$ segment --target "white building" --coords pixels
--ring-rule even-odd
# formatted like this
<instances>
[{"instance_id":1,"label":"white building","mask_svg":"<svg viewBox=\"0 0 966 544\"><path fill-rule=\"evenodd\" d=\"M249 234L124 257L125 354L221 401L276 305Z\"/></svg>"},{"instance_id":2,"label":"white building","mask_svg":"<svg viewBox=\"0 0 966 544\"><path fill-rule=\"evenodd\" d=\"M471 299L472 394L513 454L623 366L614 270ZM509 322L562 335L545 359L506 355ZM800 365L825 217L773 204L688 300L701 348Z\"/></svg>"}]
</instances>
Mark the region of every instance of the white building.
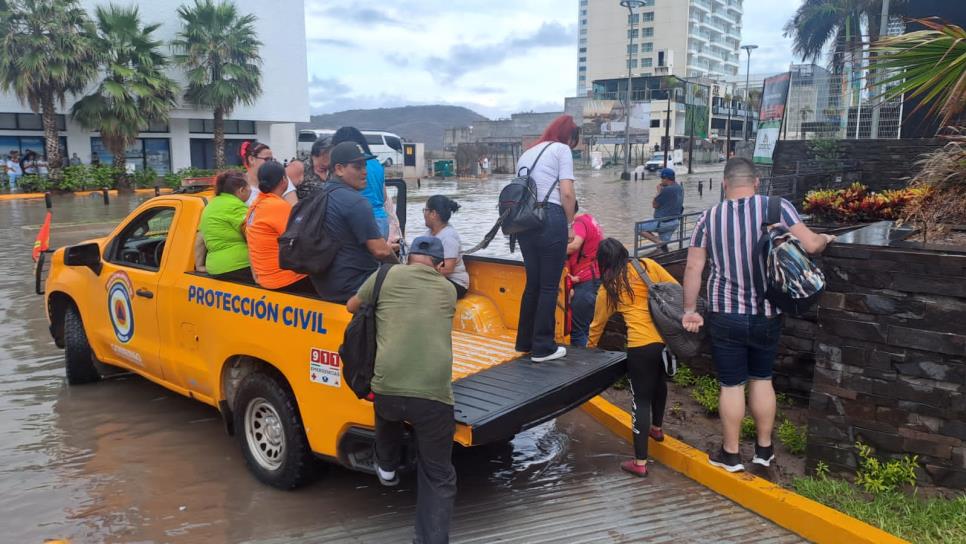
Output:
<instances>
[{"instance_id":1,"label":"white building","mask_svg":"<svg viewBox=\"0 0 966 544\"><path fill-rule=\"evenodd\" d=\"M743 8L741 0L645 0L645 7L635 8L633 20L618 0L580 0L578 6L578 57L577 96L584 96L590 90L592 81L627 76L628 66L634 76L671 75L690 78L703 76L716 80L738 75ZM628 42L633 33L634 46Z\"/></svg>"},{"instance_id":2,"label":"white building","mask_svg":"<svg viewBox=\"0 0 966 544\"><path fill-rule=\"evenodd\" d=\"M270 4L255 0L233 0L241 14L255 14L258 39L263 43L260 52L262 63L262 93L252 106L238 105L226 122L226 159L236 161L242 141L255 139L268 143L279 159L296 156L296 132L294 123L309 121L309 109L303 0L276 0ZM128 149L127 160L137 168L151 167L160 174L188 167L213 168L212 111L194 108L184 103L179 92L179 105L171 111L169 123L146 126L138 141ZM0 94L0 155L6 155L11 149L45 151L41 118L11 94ZM59 111L58 122L62 144L68 157L75 153L86 163L97 153L102 163L109 164L113 156L102 146L98 133L85 130L71 120L68 113L75 100L70 96L65 109ZM169 43L181 28L176 9L188 0L153 0L137 2L144 24L161 23L154 37ZM92 15L96 6L109 4L108 0L83 0L82 4ZM185 76L173 66L170 75L183 84ZM133 0L114 0L114 4L125 5Z\"/></svg>"}]
</instances>

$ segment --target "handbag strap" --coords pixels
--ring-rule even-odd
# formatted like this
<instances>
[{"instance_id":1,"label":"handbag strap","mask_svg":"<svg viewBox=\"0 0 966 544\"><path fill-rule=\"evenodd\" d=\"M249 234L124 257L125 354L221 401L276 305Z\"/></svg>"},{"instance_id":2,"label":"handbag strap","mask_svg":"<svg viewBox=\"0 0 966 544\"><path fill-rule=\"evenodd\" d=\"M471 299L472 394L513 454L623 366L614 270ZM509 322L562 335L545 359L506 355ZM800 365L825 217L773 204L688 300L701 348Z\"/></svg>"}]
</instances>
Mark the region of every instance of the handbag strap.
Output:
<instances>
[{"instance_id":1,"label":"handbag strap","mask_svg":"<svg viewBox=\"0 0 966 544\"><path fill-rule=\"evenodd\" d=\"M549 142L540 152L535 160L529 169L527 169L527 177L532 180L531 175L539 161L539 160L545 151L556 142ZM549 198L555 188L560 181L558 176L545 195L544 199L536 205L539 207L545 207L549 200ZM536 199L536 188L534 182L534 196ZM518 173L518 175L523 171L523 167Z\"/></svg>"},{"instance_id":2,"label":"handbag strap","mask_svg":"<svg viewBox=\"0 0 966 544\"><path fill-rule=\"evenodd\" d=\"M649 289L654 286L654 282L650 278L648 273L637 258L631 258L630 260L637 273L648 287Z\"/></svg>"},{"instance_id":3,"label":"handbag strap","mask_svg":"<svg viewBox=\"0 0 966 544\"><path fill-rule=\"evenodd\" d=\"M390 268L394 265L392 264L382 264L377 272L377 274L373 290L373 299L371 303L371 307L375 308L378 302L382 286Z\"/></svg>"},{"instance_id":4,"label":"handbag strap","mask_svg":"<svg viewBox=\"0 0 966 544\"><path fill-rule=\"evenodd\" d=\"M524 167L520 168L517 173L517 177L521 176L523 171L526 170L528 178L535 168L538 162L542 155L554 142L549 142L538 154L536 158L532 164L530 168Z\"/></svg>"}]
</instances>

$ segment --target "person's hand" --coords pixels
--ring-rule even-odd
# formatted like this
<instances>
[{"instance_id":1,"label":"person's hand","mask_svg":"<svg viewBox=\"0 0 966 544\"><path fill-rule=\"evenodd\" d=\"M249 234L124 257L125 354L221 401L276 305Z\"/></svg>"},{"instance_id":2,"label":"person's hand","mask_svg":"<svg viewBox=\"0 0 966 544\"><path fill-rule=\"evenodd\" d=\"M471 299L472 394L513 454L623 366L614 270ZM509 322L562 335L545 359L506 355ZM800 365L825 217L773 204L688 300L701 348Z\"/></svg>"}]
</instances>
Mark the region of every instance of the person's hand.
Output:
<instances>
[{"instance_id":1,"label":"person's hand","mask_svg":"<svg viewBox=\"0 0 966 544\"><path fill-rule=\"evenodd\" d=\"M682 318L682 325L688 332L697 333L704 324L704 321L702 316L696 312L692 311L686 311Z\"/></svg>"},{"instance_id":2,"label":"person's hand","mask_svg":"<svg viewBox=\"0 0 966 544\"><path fill-rule=\"evenodd\" d=\"M826 244L830 244L836 240L836 236L835 235L827 234L823 233L822 235L826 240Z\"/></svg>"},{"instance_id":3,"label":"person's hand","mask_svg":"<svg viewBox=\"0 0 966 544\"><path fill-rule=\"evenodd\" d=\"M400 250L400 245L399 238L394 238L396 239L391 240L388 242L390 247L394 253L398 253Z\"/></svg>"}]
</instances>

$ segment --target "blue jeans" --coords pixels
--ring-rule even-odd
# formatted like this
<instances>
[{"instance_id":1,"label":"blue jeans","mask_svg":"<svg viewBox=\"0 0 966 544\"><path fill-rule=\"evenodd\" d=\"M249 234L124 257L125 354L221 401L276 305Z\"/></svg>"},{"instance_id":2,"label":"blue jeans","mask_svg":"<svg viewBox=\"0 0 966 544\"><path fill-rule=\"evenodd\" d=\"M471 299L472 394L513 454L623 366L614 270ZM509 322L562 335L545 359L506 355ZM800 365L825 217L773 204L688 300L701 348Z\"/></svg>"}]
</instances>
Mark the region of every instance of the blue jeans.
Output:
<instances>
[{"instance_id":1,"label":"blue jeans","mask_svg":"<svg viewBox=\"0 0 966 544\"><path fill-rule=\"evenodd\" d=\"M23 174L13 173L11 172L6 175L8 175L9 186L11 190L16 189L17 185L17 181Z\"/></svg>"},{"instance_id":2,"label":"blue jeans","mask_svg":"<svg viewBox=\"0 0 966 544\"><path fill-rule=\"evenodd\" d=\"M657 232L660 240L664 242L670 241L680 225L680 219L667 220L653 219L642 224L640 230L644 232Z\"/></svg>"},{"instance_id":3,"label":"blue jeans","mask_svg":"<svg viewBox=\"0 0 966 544\"><path fill-rule=\"evenodd\" d=\"M575 284L573 288L574 294L571 301L572 317L571 346L585 347L588 341L589 328L594 316L597 293L601 282L599 278Z\"/></svg>"},{"instance_id":4,"label":"blue jeans","mask_svg":"<svg viewBox=\"0 0 966 544\"><path fill-rule=\"evenodd\" d=\"M745 384L750 379L767 380L771 379L782 327L782 316L770 318L760 315L753 315L718 313L709 313L707 321L712 344L712 358L718 375L718 379L722 386L737 386Z\"/></svg>"},{"instance_id":5,"label":"blue jeans","mask_svg":"<svg viewBox=\"0 0 966 544\"><path fill-rule=\"evenodd\" d=\"M544 223L540 229L523 233L517 237L523 257L526 274L526 284L521 303L515 348L519 352L529 352L534 356L541 357L554 353L557 348L555 340L555 314L560 283L566 258L567 234L566 216L561 206L551 203L547 205Z\"/></svg>"}]
</instances>

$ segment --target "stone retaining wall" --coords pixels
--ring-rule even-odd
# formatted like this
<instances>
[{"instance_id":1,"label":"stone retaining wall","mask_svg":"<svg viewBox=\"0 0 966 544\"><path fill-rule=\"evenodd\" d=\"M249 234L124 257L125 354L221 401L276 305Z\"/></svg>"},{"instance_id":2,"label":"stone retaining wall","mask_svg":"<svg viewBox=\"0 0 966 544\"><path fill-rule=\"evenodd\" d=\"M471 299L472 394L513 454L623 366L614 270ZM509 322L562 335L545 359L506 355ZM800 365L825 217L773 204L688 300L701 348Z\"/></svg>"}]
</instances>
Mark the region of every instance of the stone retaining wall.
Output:
<instances>
[{"instance_id":1,"label":"stone retaining wall","mask_svg":"<svg viewBox=\"0 0 966 544\"><path fill-rule=\"evenodd\" d=\"M854 444L858 439L874 447L878 454L917 454L924 471L919 475L939 486L966 488L966 282L966 253L941 254L934 251L836 244L829 247L821 261L830 286L819 305L815 349L814 383L809 408L808 464L812 467L820 460L839 470L855 470Z\"/></svg>"}]
</instances>

